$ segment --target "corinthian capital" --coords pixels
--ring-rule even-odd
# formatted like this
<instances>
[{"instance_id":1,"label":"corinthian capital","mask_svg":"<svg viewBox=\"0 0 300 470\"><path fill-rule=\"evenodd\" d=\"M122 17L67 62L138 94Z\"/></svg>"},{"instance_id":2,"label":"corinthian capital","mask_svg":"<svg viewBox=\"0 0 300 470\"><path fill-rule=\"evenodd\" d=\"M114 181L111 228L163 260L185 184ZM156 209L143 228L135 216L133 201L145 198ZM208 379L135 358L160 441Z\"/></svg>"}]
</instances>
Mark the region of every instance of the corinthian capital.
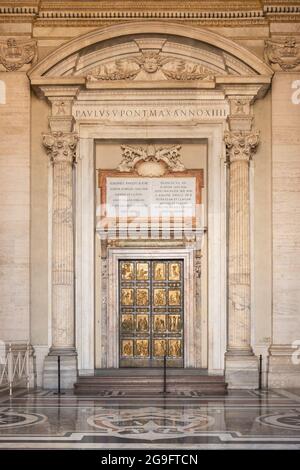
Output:
<instances>
[{"instance_id":1,"label":"corinthian capital","mask_svg":"<svg viewBox=\"0 0 300 470\"><path fill-rule=\"evenodd\" d=\"M47 153L50 159L54 164L59 163L66 163L73 164L76 160L76 148L78 140L78 135L74 133L55 132L46 134L43 135L43 144L46 148Z\"/></svg>"},{"instance_id":2,"label":"corinthian capital","mask_svg":"<svg viewBox=\"0 0 300 470\"><path fill-rule=\"evenodd\" d=\"M236 131L234 132L226 131L224 135L224 140L226 145L227 157L227 161L231 163L237 161L249 161L252 157L256 150L259 140L259 131Z\"/></svg>"}]
</instances>

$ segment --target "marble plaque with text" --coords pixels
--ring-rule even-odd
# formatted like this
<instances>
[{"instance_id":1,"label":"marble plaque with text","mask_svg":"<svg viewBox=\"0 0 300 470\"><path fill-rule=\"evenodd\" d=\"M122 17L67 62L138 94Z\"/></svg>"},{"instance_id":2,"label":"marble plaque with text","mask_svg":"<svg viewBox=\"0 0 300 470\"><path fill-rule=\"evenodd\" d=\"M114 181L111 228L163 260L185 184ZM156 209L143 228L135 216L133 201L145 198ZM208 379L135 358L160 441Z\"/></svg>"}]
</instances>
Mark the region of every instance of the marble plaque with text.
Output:
<instances>
[{"instance_id":1,"label":"marble plaque with text","mask_svg":"<svg viewBox=\"0 0 300 470\"><path fill-rule=\"evenodd\" d=\"M107 217L122 217L131 216L146 217L150 215L150 211L153 217L160 217L169 212L174 216L178 215L195 216L196 192L196 177L166 178L130 178L108 177L106 183L106 213Z\"/></svg>"}]
</instances>

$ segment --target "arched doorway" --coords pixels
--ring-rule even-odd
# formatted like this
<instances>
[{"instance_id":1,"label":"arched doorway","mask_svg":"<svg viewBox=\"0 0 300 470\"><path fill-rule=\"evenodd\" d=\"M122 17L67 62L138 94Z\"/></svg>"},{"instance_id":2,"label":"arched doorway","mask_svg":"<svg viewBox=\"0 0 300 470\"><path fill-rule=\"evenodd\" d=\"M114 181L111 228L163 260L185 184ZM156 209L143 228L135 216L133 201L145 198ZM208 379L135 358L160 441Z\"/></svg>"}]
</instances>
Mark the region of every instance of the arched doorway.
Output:
<instances>
[{"instance_id":1,"label":"arched doorway","mask_svg":"<svg viewBox=\"0 0 300 470\"><path fill-rule=\"evenodd\" d=\"M52 262L52 346L45 363L45 377L55 354L60 353L68 362L68 383L74 381L77 370L76 352L80 375L93 374L95 369L118 369L120 365L120 339L118 302L120 289L117 267L121 259L138 260L145 249L158 260L177 258L185 265L184 350L184 368L207 369L209 375L222 375L226 368L226 379L233 387L246 381L249 387L257 385L257 362L251 347L249 220L249 162L258 144L258 133L253 129L252 106L254 100L264 95L271 80L271 70L251 53L235 43L209 31L158 22L138 22L96 31L71 41L38 63L29 73L32 86L51 103L50 134L44 135L44 144L53 163ZM201 145L206 158L205 197L205 223L188 238L157 241L153 238L128 243L122 238L118 240L108 234L105 241L99 239L97 205L100 200L97 173L105 168L96 165L98 156L108 143L119 148L125 144L147 150L147 146L195 145L193 162ZM205 242L200 251L197 245L199 236ZM72 166L76 160L76 184ZM137 347L131 337L133 351ZM208 234L203 236L205 226Z\"/></svg>"}]
</instances>

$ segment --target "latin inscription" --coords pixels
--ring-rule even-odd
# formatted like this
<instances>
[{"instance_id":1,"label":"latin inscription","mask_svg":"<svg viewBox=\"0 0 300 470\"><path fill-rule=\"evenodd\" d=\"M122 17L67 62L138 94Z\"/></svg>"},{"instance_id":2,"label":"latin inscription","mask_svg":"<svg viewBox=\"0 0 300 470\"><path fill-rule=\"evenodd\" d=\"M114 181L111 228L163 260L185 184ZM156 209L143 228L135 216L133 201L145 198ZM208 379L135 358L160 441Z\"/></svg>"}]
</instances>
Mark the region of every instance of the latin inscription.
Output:
<instances>
[{"instance_id":1,"label":"latin inscription","mask_svg":"<svg viewBox=\"0 0 300 470\"><path fill-rule=\"evenodd\" d=\"M224 118L228 115L228 109L226 105L202 106L197 105L167 106L159 106L155 107L147 105L133 106L129 104L125 107L104 105L87 105L80 103L76 103L73 107L73 115L76 120L121 121L153 121L157 120L162 121L178 120L182 121L201 120Z\"/></svg>"},{"instance_id":2,"label":"latin inscription","mask_svg":"<svg viewBox=\"0 0 300 470\"><path fill-rule=\"evenodd\" d=\"M163 214L163 211L169 211L173 216L179 211L180 213L184 212L186 216L195 216L196 192L196 177L168 178L120 178L108 177L107 182L106 213L108 217L114 217L118 213L126 211L133 216L135 210L139 210L139 216L147 216L150 208L152 216L158 216Z\"/></svg>"}]
</instances>

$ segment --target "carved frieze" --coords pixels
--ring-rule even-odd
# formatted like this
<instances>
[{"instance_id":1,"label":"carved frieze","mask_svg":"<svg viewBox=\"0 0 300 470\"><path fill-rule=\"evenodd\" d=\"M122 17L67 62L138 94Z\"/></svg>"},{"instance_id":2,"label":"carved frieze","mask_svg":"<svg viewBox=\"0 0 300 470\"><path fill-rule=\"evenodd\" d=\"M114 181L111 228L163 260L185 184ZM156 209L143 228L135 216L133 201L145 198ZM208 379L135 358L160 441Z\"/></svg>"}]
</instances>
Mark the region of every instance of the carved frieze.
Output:
<instances>
[{"instance_id":1,"label":"carved frieze","mask_svg":"<svg viewBox=\"0 0 300 470\"><path fill-rule=\"evenodd\" d=\"M20 69L23 65L28 64L36 60L37 56L37 49L35 40L23 41L18 41L14 38L9 38L6 40L0 42L0 60L1 64L5 67L7 71L15 71Z\"/></svg>"},{"instance_id":2,"label":"carved frieze","mask_svg":"<svg viewBox=\"0 0 300 470\"><path fill-rule=\"evenodd\" d=\"M143 147L125 145L121 145L122 155L122 160L117 169L121 172L129 172L136 171L141 176L162 176L167 172L173 172L184 171L185 169L180 157L180 152L181 146L177 145L161 147L157 147L150 145Z\"/></svg>"},{"instance_id":3,"label":"carved frieze","mask_svg":"<svg viewBox=\"0 0 300 470\"><path fill-rule=\"evenodd\" d=\"M130 57L118 58L113 61L98 66L88 73L87 78L90 81L138 80L162 80L185 81L193 81L197 80L206 81L211 81L215 78L213 71L198 63L165 55L161 51L162 50L141 50L141 52Z\"/></svg>"},{"instance_id":4,"label":"carved frieze","mask_svg":"<svg viewBox=\"0 0 300 470\"><path fill-rule=\"evenodd\" d=\"M227 159L228 163L232 163L238 161L249 161L254 153L259 142L259 131L254 130L249 132L247 131L237 131L233 132L227 131L224 134L224 140L226 145Z\"/></svg>"},{"instance_id":5,"label":"carved frieze","mask_svg":"<svg viewBox=\"0 0 300 470\"><path fill-rule=\"evenodd\" d=\"M297 43L295 38L291 37L286 37L280 41L268 40L265 41L265 58L268 63L276 70L290 71L294 69L298 70L300 67L300 44Z\"/></svg>"}]
</instances>

